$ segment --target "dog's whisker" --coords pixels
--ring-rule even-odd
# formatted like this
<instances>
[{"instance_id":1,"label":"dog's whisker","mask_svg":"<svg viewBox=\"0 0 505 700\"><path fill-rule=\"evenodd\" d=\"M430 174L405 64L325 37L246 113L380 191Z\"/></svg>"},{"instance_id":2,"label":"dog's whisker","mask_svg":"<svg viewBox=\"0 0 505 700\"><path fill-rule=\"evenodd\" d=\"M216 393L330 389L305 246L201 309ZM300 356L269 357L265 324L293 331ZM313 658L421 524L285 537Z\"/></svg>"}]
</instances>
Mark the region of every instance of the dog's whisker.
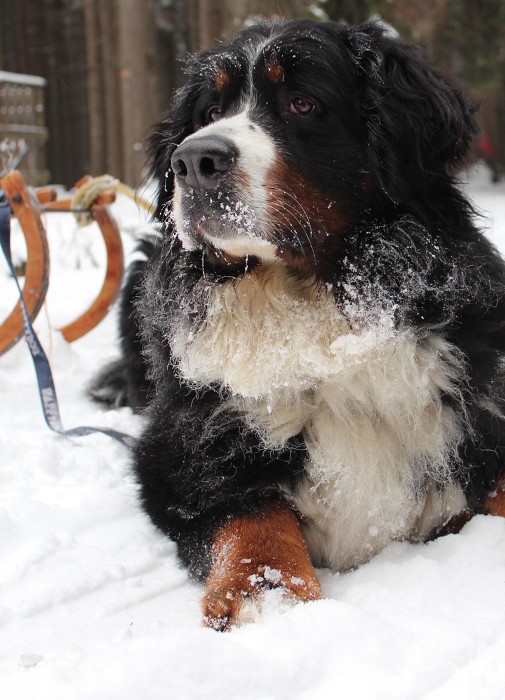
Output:
<instances>
[{"instance_id":1,"label":"dog's whisker","mask_svg":"<svg viewBox=\"0 0 505 700\"><path fill-rule=\"evenodd\" d=\"M305 251L306 246L303 246L298 232L298 228L294 225L292 218L293 213L301 225L303 231L303 235L307 238L307 242L313 253L312 236L313 232L311 223L306 211L302 207L298 206L298 201L292 204L281 199L276 201L274 206L272 206L272 214L278 218L282 215L287 225L289 231L294 234L297 243L300 250ZM305 222L306 226L303 225L303 219ZM301 220L298 218L301 213ZM295 197L291 195L293 199Z\"/></svg>"},{"instance_id":2,"label":"dog's whisker","mask_svg":"<svg viewBox=\"0 0 505 700\"><path fill-rule=\"evenodd\" d=\"M314 260L315 260L315 252L313 246L313 235L314 233L311 220L308 213L295 195L280 188L275 188L284 196L294 201L292 203L283 199L277 200L276 213L283 211L289 212L287 214L293 213L297 217L301 214L300 223L305 222L306 226L302 224L303 234L306 238ZM292 223L289 216L285 218L290 222L290 231L295 234L295 239L301 251L305 251L306 246L303 246L298 233L298 230Z\"/></svg>"}]
</instances>

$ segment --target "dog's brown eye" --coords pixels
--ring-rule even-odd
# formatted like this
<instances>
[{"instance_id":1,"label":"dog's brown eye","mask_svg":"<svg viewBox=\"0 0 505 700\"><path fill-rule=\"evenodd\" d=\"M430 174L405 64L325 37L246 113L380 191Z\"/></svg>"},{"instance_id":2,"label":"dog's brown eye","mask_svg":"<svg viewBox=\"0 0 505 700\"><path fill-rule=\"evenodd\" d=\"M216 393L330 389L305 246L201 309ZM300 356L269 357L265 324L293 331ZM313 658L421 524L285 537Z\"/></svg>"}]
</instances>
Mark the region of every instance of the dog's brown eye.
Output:
<instances>
[{"instance_id":1,"label":"dog's brown eye","mask_svg":"<svg viewBox=\"0 0 505 700\"><path fill-rule=\"evenodd\" d=\"M296 97L291 100L289 105L289 109L291 113L300 115L305 116L312 113L316 107L315 103L305 98L301 97Z\"/></svg>"},{"instance_id":2,"label":"dog's brown eye","mask_svg":"<svg viewBox=\"0 0 505 700\"><path fill-rule=\"evenodd\" d=\"M209 123L217 121L221 118L222 114L221 108L218 106L212 106L212 107L208 109L206 122Z\"/></svg>"}]
</instances>

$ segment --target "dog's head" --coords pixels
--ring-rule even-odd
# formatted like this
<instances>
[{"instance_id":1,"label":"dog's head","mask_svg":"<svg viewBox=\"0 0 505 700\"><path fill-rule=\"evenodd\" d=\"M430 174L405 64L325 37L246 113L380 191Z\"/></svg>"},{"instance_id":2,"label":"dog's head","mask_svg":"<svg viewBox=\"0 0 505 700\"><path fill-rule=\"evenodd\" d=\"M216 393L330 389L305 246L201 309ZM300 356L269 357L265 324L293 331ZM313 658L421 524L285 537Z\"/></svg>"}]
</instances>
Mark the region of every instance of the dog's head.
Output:
<instances>
[{"instance_id":1,"label":"dog's head","mask_svg":"<svg viewBox=\"0 0 505 700\"><path fill-rule=\"evenodd\" d=\"M391 38L380 25L372 23L358 27L302 21L263 23L239 33L231 43L199 54L189 62L187 85L178 92L172 112L157 127L149 143L154 173L159 185L158 217L171 217L178 235L187 249L202 249L216 264L245 259L280 259L309 274L317 273L320 261L339 250L346 231L365 220L383 220L397 211L409 211L409 202L435 191L438 185L464 157L477 130L471 110L459 88L427 62L418 49Z\"/></svg>"}]
</instances>

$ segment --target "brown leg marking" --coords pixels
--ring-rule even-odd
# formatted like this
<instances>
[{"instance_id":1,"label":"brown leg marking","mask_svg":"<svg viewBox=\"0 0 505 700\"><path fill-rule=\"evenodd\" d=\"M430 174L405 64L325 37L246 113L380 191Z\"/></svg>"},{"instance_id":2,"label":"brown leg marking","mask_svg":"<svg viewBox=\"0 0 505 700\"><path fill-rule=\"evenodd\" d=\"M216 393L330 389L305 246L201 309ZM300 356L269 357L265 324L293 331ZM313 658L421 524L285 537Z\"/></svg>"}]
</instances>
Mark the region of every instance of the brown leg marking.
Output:
<instances>
[{"instance_id":1,"label":"brown leg marking","mask_svg":"<svg viewBox=\"0 0 505 700\"><path fill-rule=\"evenodd\" d=\"M213 562L203 598L203 622L205 626L222 631L239 622L240 612L245 600L256 597L266 588L281 587L288 595L303 601L315 600L322 597L322 592L308 553L300 524L296 515L287 505L276 504L261 513L237 517L222 526L215 536L213 546Z\"/></svg>"},{"instance_id":2,"label":"brown leg marking","mask_svg":"<svg viewBox=\"0 0 505 700\"><path fill-rule=\"evenodd\" d=\"M505 517L505 477L502 478L497 487L495 492L488 497L484 504L484 513L498 516Z\"/></svg>"}]
</instances>

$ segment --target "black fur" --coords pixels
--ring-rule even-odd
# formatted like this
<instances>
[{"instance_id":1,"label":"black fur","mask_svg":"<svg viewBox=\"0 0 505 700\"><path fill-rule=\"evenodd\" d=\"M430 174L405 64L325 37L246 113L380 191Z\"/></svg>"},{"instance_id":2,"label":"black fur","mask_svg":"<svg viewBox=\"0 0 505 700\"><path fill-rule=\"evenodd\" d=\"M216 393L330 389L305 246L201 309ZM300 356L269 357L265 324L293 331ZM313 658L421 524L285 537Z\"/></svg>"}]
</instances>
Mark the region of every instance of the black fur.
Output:
<instances>
[{"instance_id":1,"label":"black fur","mask_svg":"<svg viewBox=\"0 0 505 700\"><path fill-rule=\"evenodd\" d=\"M208 251L184 251L174 233L170 215L174 183L170 160L177 145L205 123L202 114L216 99L208 85L209 68L216 61L225 66L231 83L221 109L231 111L240 92L248 85L250 47L270 41L252 76L259 99L254 117L272 136L301 180L343 203L344 227L320 243L312 241L315 259L309 266L307 252L294 244L279 243L281 254L299 277L314 275L332 288L341 309L358 298L366 306L371 297L394 309L397 321L412 327L420 340L434 327L459 350L468 370L460 388L465 404L454 409L465 412L468 429L454 472L465 488L470 512L479 512L505 467L503 355L505 351L505 278L503 261L473 222L474 212L453 179L478 131L471 107L460 88L428 62L419 50L389 37L377 23L356 27L306 22L263 23L239 34L230 44L201 54L188 63L188 83L176 96L173 108L154 130L148 145L153 174L159 189L157 216L164 224L164 237L144 270L135 266L125 288L121 312L122 359L98 381L122 392L129 404L146 412L147 425L135 451L134 463L144 506L154 523L178 543L180 556L195 576L205 578L209 564L208 551L215 529L232 516L262 509L266 503L282 499L281 488L303 474L305 455L303 433L279 450L268 450L238 414L222 409L228 390L220 385L197 389L181 380L170 354L170 324L184 316L196 324L205 317L206 303L213 285L247 272L243 262L220 261ZM317 118L296 122L280 118L260 68L270 56L289 63L288 47L295 46L312 59L302 64L298 87L327 105ZM145 365L140 363L139 334L143 339Z\"/></svg>"}]
</instances>

